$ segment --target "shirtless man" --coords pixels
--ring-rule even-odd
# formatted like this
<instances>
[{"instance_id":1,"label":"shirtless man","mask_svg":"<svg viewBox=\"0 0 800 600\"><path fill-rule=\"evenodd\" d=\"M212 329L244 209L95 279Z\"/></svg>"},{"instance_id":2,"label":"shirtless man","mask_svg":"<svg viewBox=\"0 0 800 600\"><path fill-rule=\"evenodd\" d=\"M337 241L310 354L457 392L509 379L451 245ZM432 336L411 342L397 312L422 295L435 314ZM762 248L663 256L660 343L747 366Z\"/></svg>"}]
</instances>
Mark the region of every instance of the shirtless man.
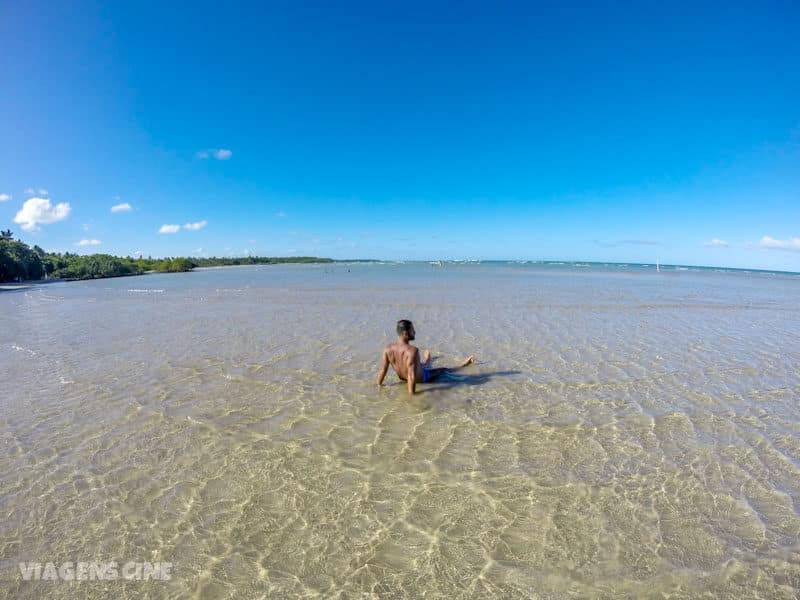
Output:
<instances>
[{"instance_id":1,"label":"shirtless man","mask_svg":"<svg viewBox=\"0 0 800 600\"><path fill-rule=\"evenodd\" d=\"M415 339L415 330L411 321L404 319L397 322L396 330L398 335L397 341L390 344L383 351L380 369L377 378L377 384L381 386L390 364L401 379L407 381L408 390L410 394L414 395L417 382L424 383L432 381L444 373L456 371L474 362L474 356L468 356L460 366L452 368L430 368L430 352L426 350L421 362L418 348L408 343Z\"/></svg>"}]
</instances>

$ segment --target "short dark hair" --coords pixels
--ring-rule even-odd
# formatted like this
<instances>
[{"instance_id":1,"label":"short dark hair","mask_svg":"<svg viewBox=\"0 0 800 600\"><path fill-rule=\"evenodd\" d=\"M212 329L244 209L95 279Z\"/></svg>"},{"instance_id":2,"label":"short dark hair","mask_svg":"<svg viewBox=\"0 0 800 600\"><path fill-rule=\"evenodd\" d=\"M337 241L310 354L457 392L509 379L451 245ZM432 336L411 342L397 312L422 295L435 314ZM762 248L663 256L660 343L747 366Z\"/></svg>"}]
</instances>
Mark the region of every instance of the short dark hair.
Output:
<instances>
[{"instance_id":1,"label":"short dark hair","mask_svg":"<svg viewBox=\"0 0 800 600\"><path fill-rule=\"evenodd\" d=\"M402 335L405 333L409 333L413 327L412 321L406 319L402 319L397 322L396 329L398 335Z\"/></svg>"}]
</instances>

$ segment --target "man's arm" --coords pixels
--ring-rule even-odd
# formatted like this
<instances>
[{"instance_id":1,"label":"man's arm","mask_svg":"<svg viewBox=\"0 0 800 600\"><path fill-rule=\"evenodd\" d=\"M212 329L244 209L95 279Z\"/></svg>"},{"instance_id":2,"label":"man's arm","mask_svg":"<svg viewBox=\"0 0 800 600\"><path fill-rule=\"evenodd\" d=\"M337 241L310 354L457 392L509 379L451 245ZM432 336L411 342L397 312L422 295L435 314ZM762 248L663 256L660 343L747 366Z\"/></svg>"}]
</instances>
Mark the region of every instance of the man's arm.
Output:
<instances>
[{"instance_id":1,"label":"man's arm","mask_svg":"<svg viewBox=\"0 0 800 600\"><path fill-rule=\"evenodd\" d=\"M382 355L381 363L377 377L377 384L381 386L388 370L389 364L388 354L385 348Z\"/></svg>"},{"instance_id":2,"label":"man's arm","mask_svg":"<svg viewBox=\"0 0 800 600\"><path fill-rule=\"evenodd\" d=\"M416 352L409 353L407 369L407 380L408 390L411 395L415 394L416 374L416 363L418 359L418 356Z\"/></svg>"}]
</instances>

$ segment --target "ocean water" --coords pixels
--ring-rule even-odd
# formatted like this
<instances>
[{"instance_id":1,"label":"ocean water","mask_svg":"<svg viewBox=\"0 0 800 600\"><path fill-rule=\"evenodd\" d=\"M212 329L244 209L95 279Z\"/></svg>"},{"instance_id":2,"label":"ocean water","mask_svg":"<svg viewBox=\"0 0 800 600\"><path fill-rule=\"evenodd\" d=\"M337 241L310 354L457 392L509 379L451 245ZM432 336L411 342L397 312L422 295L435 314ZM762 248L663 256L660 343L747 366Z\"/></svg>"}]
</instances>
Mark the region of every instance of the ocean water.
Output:
<instances>
[{"instance_id":1,"label":"ocean water","mask_svg":"<svg viewBox=\"0 0 800 600\"><path fill-rule=\"evenodd\" d=\"M0 294L0 597L47 598L417 598L797 598L800 583L800 277L770 273L570 264L415 264L265 265L48 285ZM456 376L421 386L412 399L392 372L380 389L374 382L380 354L400 317L415 321L418 346L432 350L435 366L447 366L474 352L479 361ZM28 561L169 562L173 567L168 581L25 581L17 564Z\"/></svg>"}]
</instances>

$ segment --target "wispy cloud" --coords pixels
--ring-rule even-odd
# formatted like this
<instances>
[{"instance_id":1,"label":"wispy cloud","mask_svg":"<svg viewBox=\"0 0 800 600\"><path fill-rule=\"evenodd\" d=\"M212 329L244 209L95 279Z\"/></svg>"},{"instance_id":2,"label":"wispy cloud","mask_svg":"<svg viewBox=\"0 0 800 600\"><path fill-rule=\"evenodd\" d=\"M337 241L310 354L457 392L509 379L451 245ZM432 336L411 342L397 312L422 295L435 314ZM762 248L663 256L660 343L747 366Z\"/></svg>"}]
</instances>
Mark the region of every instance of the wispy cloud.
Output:
<instances>
[{"instance_id":1,"label":"wispy cloud","mask_svg":"<svg viewBox=\"0 0 800 600\"><path fill-rule=\"evenodd\" d=\"M125 202L118 204L114 205L110 208L112 213L124 212L128 212L134 209L129 203Z\"/></svg>"},{"instance_id":2,"label":"wispy cloud","mask_svg":"<svg viewBox=\"0 0 800 600\"><path fill-rule=\"evenodd\" d=\"M706 241L703 245L707 247L729 247L729 243L727 241L716 238Z\"/></svg>"},{"instance_id":3,"label":"wispy cloud","mask_svg":"<svg viewBox=\"0 0 800 600\"><path fill-rule=\"evenodd\" d=\"M76 244L79 246L96 246L101 244L100 240L94 239L82 239Z\"/></svg>"},{"instance_id":4,"label":"wispy cloud","mask_svg":"<svg viewBox=\"0 0 800 600\"><path fill-rule=\"evenodd\" d=\"M71 211L71 207L69 203L60 203L53 206L49 199L34 197L27 200L23 205L14 218L14 222L20 225L23 230L30 231L39 229L39 225L54 223L66 219Z\"/></svg>"},{"instance_id":5,"label":"wispy cloud","mask_svg":"<svg viewBox=\"0 0 800 600\"><path fill-rule=\"evenodd\" d=\"M275 217L282 218L283 218L286 216L284 212L283 211L279 211L275 213Z\"/></svg>"},{"instance_id":6,"label":"wispy cloud","mask_svg":"<svg viewBox=\"0 0 800 600\"><path fill-rule=\"evenodd\" d=\"M199 159L204 159L213 158L217 160L229 160L232 156L232 151L229 149L220 148L218 149L209 149L197 152L196 156Z\"/></svg>"},{"instance_id":7,"label":"wispy cloud","mask_svg":"<svg viewBox=\"0 0 800 600\"><path fill-rule=\"evenodd\" d=\"M789 251L800 252L800 237L794 237L784 240L772 238L771 236L763 236L759 242L757 247L769 249L776 249Z\"/></svg>"},{"instance_id":8,"label":"wispy cloud","mask_svg":"<svg viewBox=\"0 0 800 600\"><path fill-rule=\"evenodd\" d=\"M622 240L618 243L625 245L637 245L656 246L661 245L661 242L655 240L629 239L625 239L627 240Z\"/></svg>"},{"instance_id":9,"label":"wispy cloud","mask_svg":"<svg viewBox=\"0 0 800 600\"><path fill-rule=\"evenodd\" d=\"M183 224L184 229L195 231L202 229L208 224L206 220L196 222Z\"/></svg>"},{"instance_id":10,"label":"wispy cloud","mask_svg":"<svg viewBox=\"0 0 800 600\"><path fill-rule=\"evenodd\" d=\"M33 196L35 195L42 196L48 196L49 194L48 190L42 188L36 189L30 187L24 190L25 195L29 195Z\"/></svg>"},{"instance_id":11,"label":"wispy cloud","mask_svg":"<svg viewBox=\"0 0 800 600\"><path fill-rule=\"evenodd\" d=\"M661 241L642 239L626 239L622 240L612 241L592 240L597 245L606 248L616 247L622 245L633 245L656 246L662 245Z\"/></svg>"},{"instance_id":12,"label":"wispy cloud","mask_svg":"<svg viewBox=\"0 0 800 600\"><path fill-rule=\"evenodd\" d=\"M180 226L176 224L163 224L157 233L164 234L172 234L176 233L180 230Z\"/></svg>"},{"instance_id":13,"label":"wispy cloud","mask_svg":"<svg viewBox=\"0 0 800 600\"><path fill-rule=\"evenodd\" d=\"M90 229L90 225L87 223L85 223L81 225L82 230L85 232L89 230Z\"/></svg>"},{"instance_id":14,"label":"wispy cloud","mask_svg":"<svg viewBox=\"0 0 800 600\"><path fill-rule=\"evenodd\" d=\"M4 202L9 200L12 199L12 196L8 194L4 193L0 193L0 202Z\"/></svg>"}]
</instances>

